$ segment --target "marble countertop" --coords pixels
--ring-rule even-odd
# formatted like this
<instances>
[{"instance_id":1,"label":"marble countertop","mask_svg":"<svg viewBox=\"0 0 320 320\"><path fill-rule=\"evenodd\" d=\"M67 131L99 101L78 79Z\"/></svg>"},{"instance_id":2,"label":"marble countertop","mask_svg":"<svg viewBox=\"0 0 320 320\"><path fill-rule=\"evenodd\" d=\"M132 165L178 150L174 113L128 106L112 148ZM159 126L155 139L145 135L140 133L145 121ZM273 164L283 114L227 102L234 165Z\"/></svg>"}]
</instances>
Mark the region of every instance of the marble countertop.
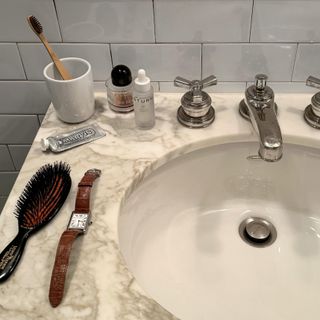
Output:
<instances>
[{"instance_id":1,"label":"marble countertop","mask_svg":"<svg viewBox=\"0 0 320 320\"><path fill-rule=\"evenodd\" d=\"M133 114L122 115L114 113L107 107L105 94L97 94L95 115L84 123L77 125L69 125L58 120L52 106L50 106L0 217L0 251L4 248L17 233L17 221L12 213L18 198L29 179L43 164L58 161L67 161L71 166L71 175L73 183L69 196L59 213L52 222L29 239L23 256L14 274L4 283L0 284L0 318L8 320L60 319L121 320L125 319L158 320L176 319L144 292L137 283L127 268L118 247L118 217L122 202L144 176L171 159L200 148L216 144L240 141L257 141L251 124L240 117L238 110L238 104L243 97L243 94L216 94L212 96L216 113L216 120L212 125L204 129L190 129L182 127L176 120L176 112L179 105L181 94L157 93L155 97L156 107L156 125L152 130L144 131L136 129ZM93 216L93 222L87 234L77 239L73 248L66 286L65 295L61 305L55 309L51 307L48 300L49 283L57 245L60 235L65 229L74 206L77 185L86 170L97 167L103 171L93 188L91 205ZM320 147L320 132L308 126L303 119L303 110L310 102L311 94L276 94L276 101L279 107L279 121L285 143L294 143ZM64 132L96 122L106 131L107 135L103 138L59 154L43 153L40 148L41 138Z\"/></svg>"}]
</instances>

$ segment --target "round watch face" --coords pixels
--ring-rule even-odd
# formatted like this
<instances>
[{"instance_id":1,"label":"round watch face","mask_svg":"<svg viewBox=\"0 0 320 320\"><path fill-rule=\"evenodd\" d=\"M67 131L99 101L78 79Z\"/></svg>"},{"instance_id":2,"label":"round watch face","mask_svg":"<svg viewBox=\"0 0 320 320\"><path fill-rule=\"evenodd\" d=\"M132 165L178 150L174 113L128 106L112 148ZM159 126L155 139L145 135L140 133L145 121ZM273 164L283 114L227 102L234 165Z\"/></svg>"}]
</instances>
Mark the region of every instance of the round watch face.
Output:
<instances>
[{"instance_id":1,"label":"round watch face","mask_svg":"<svg viewBox=\"0 0 320 320\"><path fill-rule=\"evenodd\" d=\"M85 213L73 213L69 226L69 228L80 229L85 229L88 223L89 215Z\"/></svg>"}]
</instances>

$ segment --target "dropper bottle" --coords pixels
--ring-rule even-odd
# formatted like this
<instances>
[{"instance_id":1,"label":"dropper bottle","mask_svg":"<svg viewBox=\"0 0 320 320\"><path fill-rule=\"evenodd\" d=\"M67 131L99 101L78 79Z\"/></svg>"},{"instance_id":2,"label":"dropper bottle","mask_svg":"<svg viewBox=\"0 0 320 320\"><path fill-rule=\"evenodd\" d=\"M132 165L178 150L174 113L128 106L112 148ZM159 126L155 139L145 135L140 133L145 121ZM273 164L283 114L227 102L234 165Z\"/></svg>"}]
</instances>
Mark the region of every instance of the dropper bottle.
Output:
<instances>
[{"instance_id":1,"label":"dropper bottle","mask_svg":"<svg viewBox=\"0 0 320 320\"><path fill-rule=\"evenodd\" d=\"M154 93L153 88L151 85L150 78L147 77L144 69L139 69L137 78L134 80L133 93L133 99L135 118L136 126L140 129L151 129L155 124L154 98Z\"/></svg>"}]
</instances>

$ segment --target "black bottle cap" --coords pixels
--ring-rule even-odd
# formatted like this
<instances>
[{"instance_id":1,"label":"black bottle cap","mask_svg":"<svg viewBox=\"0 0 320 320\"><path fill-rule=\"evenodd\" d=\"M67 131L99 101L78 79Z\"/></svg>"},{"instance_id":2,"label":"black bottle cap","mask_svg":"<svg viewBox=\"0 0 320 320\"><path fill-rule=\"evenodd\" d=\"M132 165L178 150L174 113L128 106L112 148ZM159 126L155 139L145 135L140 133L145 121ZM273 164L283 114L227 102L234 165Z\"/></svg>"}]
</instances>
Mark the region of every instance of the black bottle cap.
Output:
<instances>
[{"instance_id":1,"label":"black bottle cap","mask_svg":"<svg viewBox=\"0 0 320 320\"><path fill-rule=\"evenodd\" d=\"M113 85L118 86L125 86L129 85L132 81L132 77L130 69L127 66L123 65L116 65L112 70L111 74L111 78Z\"/></svg>"}]
</instances>

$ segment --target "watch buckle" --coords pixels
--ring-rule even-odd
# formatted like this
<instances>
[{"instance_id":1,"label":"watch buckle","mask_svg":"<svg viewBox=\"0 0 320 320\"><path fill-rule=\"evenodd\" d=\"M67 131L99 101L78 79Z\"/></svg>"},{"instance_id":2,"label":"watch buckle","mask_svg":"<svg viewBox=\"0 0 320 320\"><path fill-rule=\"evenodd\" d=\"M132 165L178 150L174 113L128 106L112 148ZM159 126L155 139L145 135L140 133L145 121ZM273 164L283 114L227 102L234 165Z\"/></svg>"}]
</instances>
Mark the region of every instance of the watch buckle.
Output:
<instances>
[{"instance_id":1,"label":"watch buckle","mask_svg":"<svg viewBox=\"0 0 320 320\"><path fill-rule=\"evenodd\" d=\"M101 170L99 169L94 168L92 169L87 170L86 174L87 173L91 173L96 174L99 178L101 174Z\"/></svg>"}]
</instances>

